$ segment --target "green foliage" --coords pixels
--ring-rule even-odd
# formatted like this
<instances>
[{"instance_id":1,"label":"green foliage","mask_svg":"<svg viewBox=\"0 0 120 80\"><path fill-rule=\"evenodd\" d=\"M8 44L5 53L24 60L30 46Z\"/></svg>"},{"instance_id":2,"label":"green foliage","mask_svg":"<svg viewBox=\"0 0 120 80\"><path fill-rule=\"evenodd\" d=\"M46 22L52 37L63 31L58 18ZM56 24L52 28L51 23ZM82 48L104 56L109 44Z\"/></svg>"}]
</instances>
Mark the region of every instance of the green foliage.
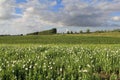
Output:
<instances>
[{"instance_id":1,"label":"green foliage","mask_svg":"<svg viewBox=\"0 0 120 80\"><path fill-rule=\"evenodd\" d=\"M57 33L57 29L55 28L54 27L51 31L51 33L56 34Z\"/></svg>"},{"instance_id":2,"label":"green foliage","mask_svg":"<svg viewBox=\"0 0 120 80\"><path fill-rule=\"evenodd\" d=\"M90 29L88 29L87 28L86 33L90 33Z\"/></svg>"},{"instance_id":3,"label":"green foliage","mask_svg":"<svg viewBox=\"0 0 120 80\"><path fill-rule=\"evenodd\" d=\"M83 33L82 29L81 31L80 29L80 33Z\"/></svg>"},{"instance_id":4,"label":"green foliage","mask_svg":"<svg viewBox=\"0 0 120 80\"><path fill-rule=\"evenodd\" d=\"M0 44L119 44L120 42L120 37L114 37L98 36L85 36L79 35L81 36L77 35L72 35L73 34L69 35L42 35L36 36L32 35L28 36L4 36L0 37Z\"/></svg>"},{"instance_id":5,"label":"green foliage","mask_svg":"<svg viewBox=\"0 0 120 80\"><path fill-rule=\"evenodd\" d=\"M58 46L53 45L49 45L31 46L25 47L11 46L5 47L8 45L5 45L0 47L0 79L3 80L99 80L103 79L104 80L109 78L111 80L115 80L119 79L120 75L119 70L120 72L120 62L119 64L120 58L120 52L119 45L104 45L102 46L90 45L82 46L84 45L79 46L77 45L73 46L67 45L68 46L56 45Z\"/></svg>"},{"instance_id":6,"label":"green foliage","mask_svg":"<svg viewBox=\"0 0 120 80\"><path fill-rule=\"evenodd\" d=\"M45 35L56 34L57 33L57 29L56 28L52 28L54 29L42 31L40 32L36 32L28 34L26 35Z\"/></svg>"},{"instance_id":7,"label":"green foliage","mask_svg":"<svg viewBox=\"0 0 120 80\"><path fill-rule=\"evenodd\" d=\"M67 31L67 34L70 34L70 31Z\"/></svg>"},{"instance_id":8,"label":"green foliage","mask_svg":"<svg viewBox=\"0 0 120 80\"><path fill-rule=\"evenodd\" d=\"M95 33L105 33L107 31L100 30L102 31L97 30L99 31L95 31Z\"/></svg>"},{"instance_id":9,"label":"green foliage","mask_svg":"<svg viewBox=\"0 0 120 80\"><path fill-rule=\"evenodd\" d=\"M120 29L116 29L111 32L120 32Z\"/></svg>"},{"instance_id":10,"label":"green foliage","mask_svg":"<svg viewBox=\"0 0 120 80\"><path fill-rule=\"evenodd\" d=\"M73 34L73 31L71 31L70 34Z\"/></svg>"},{"instance_id":11,"label":"green foliage","mask_svg":"<svg viewBox=\"0 0 120 80\"><path fill-rule=\"evenodd\" d=\"M0 80L102 80L107 80L105 79L112 80L119 80L120 76L120 49L120 40L119 33L110 33L108 34L101 34L102 36L93 36L97 34L89 34L75 35L71 34L67 35L51 35L29 36L1 36L0 39L0 44L4 46L0 46ZM14 44L14 46L8 46L8 44ZM17 46L22 44L25 46ZM104 35L111 35L109 36L103 36ZM28 46L30 44L33 46ZM42 44L48 44L46 45L42 46L44 45ZM108 44L113 44L111 45L106 45ZM40 33L35 33L38 34ZM72 44L70 45L67 44Z\"/></svg>"}]
</instances>

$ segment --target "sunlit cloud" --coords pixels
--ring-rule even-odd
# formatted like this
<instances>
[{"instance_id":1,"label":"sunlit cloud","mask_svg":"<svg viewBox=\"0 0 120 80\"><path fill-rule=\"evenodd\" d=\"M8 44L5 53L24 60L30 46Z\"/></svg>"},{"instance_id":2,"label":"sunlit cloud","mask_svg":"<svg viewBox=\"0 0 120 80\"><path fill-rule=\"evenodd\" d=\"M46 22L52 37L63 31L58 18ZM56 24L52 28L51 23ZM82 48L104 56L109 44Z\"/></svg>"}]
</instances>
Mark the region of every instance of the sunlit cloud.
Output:
<instances>
[{"instance_id":1,"label":"sunlit cloud","mask_svg":"<svg viewBox=\"0 0 120 80\"><path fill-rule=\"evenodd\" d=\"M75 28L78 27L92 27L111 26L115 27L116 25L119 26L120 26L120 16L116 14L119 12L120 12L120 1L118 0L77 0L0 0L0 25L1 27L0 34L24 34L37 31L41 31L50 27L57 27L55 28L62 27L71 27L71 26ZM111 15L113 13L116 15Z\"/></svg>"}]
</instances>

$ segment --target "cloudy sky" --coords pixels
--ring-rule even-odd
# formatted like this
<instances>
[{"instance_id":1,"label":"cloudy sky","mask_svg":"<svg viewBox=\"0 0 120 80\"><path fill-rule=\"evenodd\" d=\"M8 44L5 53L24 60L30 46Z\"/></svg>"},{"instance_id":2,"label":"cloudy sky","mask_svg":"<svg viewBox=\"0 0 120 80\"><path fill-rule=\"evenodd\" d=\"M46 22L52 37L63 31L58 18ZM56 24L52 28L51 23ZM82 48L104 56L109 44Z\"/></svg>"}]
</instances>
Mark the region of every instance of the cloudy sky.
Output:
<instances>
[{"instance_id":1,"label":"cloudy sky","mask_svg":"<svg viewBox=\"0 0 120 80\"><path fill-rule=\"evenodd\" d=\"M65 31L67 29L77 30L82 29L88 28L96 30L97 29L111 29L120 28L120 0L0 0L0 34L24 34L37 31L40 31L53 28L58 28L59 32L61 30Z\"/></svg>"}]
</instances>

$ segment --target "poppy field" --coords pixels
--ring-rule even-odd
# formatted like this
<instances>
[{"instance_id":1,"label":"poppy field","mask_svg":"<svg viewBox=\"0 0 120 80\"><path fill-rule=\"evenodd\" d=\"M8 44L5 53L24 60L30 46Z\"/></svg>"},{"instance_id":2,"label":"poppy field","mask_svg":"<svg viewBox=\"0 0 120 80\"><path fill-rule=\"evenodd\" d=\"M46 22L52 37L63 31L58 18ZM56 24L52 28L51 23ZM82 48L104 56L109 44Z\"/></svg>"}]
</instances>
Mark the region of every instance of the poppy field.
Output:
<instances>
[{"instance_id":1,"label":"poppy field","mask_svg":"<svg viewBox=\"0 0 120 80\"><path fill-rule=\"evenodd\" d=\"M5 46L0 46L0 80L119 80L120 78L120 46L118 45L93 45L95 44L89 45L56 45L50 44L52 45L48 45L24 46L21 47L16 45L12 46L8 45L10 46L3 45Z\"/></svg>"}]
</instances>

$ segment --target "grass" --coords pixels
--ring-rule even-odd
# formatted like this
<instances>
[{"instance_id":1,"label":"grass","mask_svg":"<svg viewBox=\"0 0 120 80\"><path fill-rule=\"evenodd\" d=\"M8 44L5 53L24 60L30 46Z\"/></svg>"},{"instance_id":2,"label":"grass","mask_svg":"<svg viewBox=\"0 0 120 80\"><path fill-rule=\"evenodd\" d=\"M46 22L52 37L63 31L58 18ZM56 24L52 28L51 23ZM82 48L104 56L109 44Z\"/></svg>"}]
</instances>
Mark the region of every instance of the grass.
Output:
<instances>
[{"instance_id":1,"label":"grass","mask_svg":"<svg viewBox=\"0 0 120 80\"><path fill-rule=\"evenodd\" d=\"M115 32L111 33L102 33L96 34L98 33L82 34L72 34L66 35L68 34L59 35L61 34L53 35L49 35L29 36L0 36L0 80L107 80L105 79L112 80L119 80L120 78L120 38L119 33Z\"/></svg>"},{"instance_id":2,"label":"grass","mask_svg":"<svg viewBox=\"0 0 120 80\"><path fill-rule=\"evenodd\" d=\"M61 35L62 34L58 35L60 34L54 35L42 35L36 36L38 35L34 36L36 35L32 36L33 35L29 36L0 36L0 44L119 44L120 42L120 37L119 35L120 33L116 32L112 32L114 33L102 33L96 34L98 33L83 34L68 34L70 35L65 34Z\"/></svg>"}]
</instances>

